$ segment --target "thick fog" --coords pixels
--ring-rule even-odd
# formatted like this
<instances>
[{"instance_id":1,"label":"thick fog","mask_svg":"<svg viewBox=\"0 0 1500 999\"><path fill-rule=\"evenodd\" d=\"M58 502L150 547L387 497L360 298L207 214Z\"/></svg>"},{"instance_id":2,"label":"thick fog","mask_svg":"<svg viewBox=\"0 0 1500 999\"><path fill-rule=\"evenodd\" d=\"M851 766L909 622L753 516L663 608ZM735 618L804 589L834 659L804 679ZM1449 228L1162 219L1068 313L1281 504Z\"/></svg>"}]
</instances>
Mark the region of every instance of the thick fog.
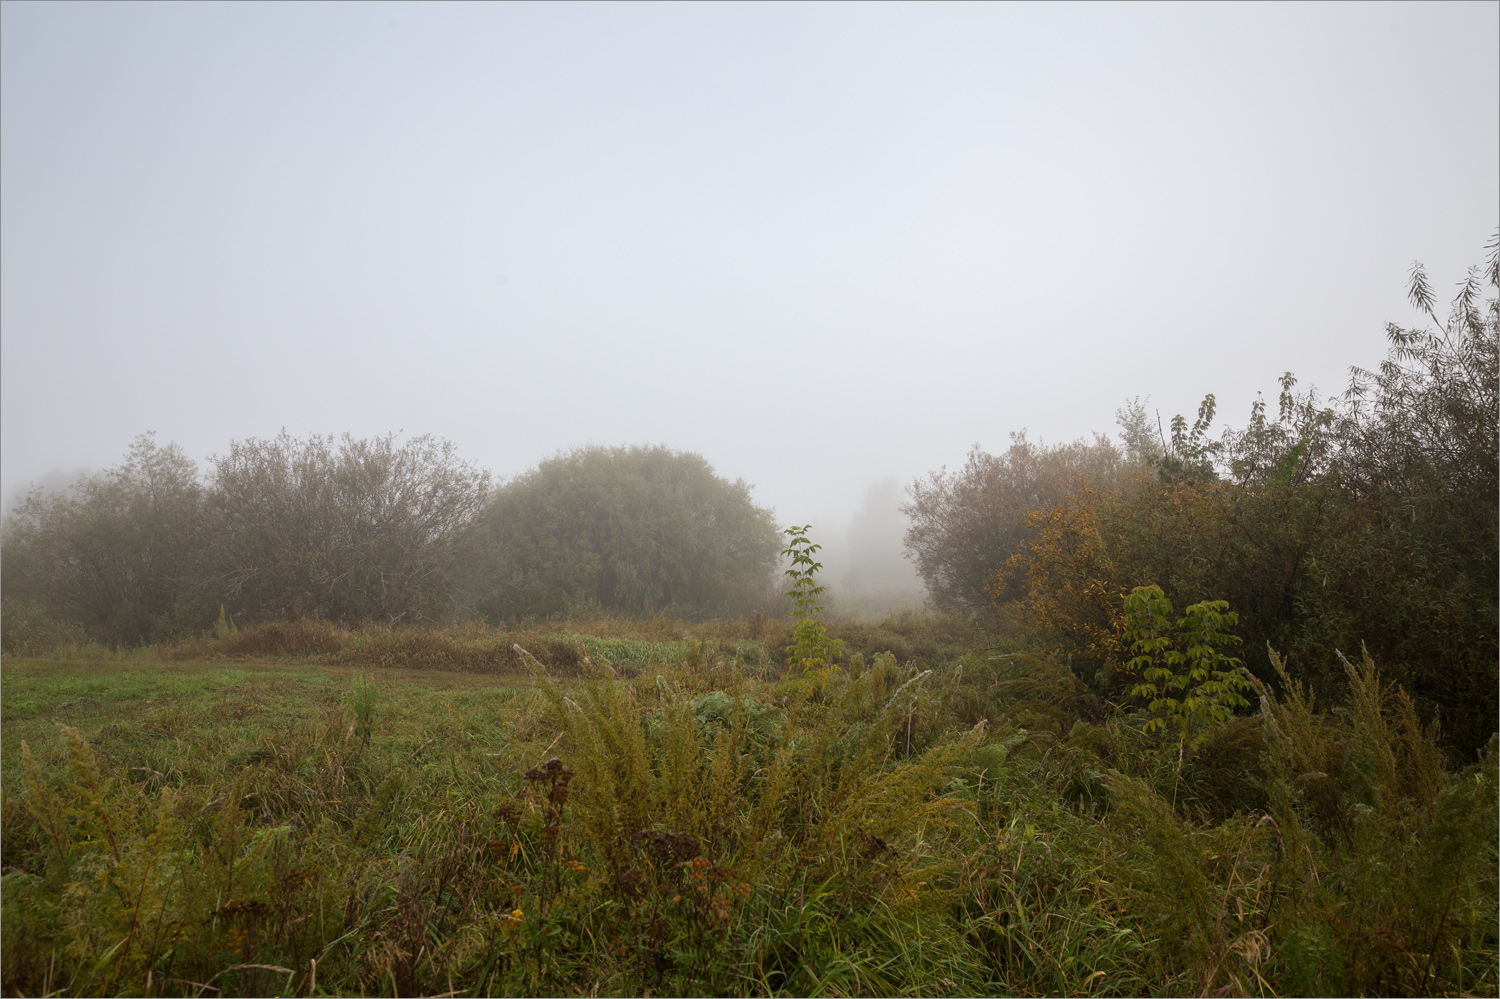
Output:
<instances>
[{"instance_id":1,"label":"thick fog","mask_svg":"<svg viewBox=\"0 0 1500 999\"><path fill-rule=\"evenodd\" d=\"M903 539L908 521L900 509L906 498L897 479L888 477L868 486L845 531L828 534L824 551L819 553L827 571L825 577L836 609L843 613L874 614L916 606L924 603L925 591L914 564L903 553Z\"/></svg>"},{"instance_id":2,"label":"thick fog","mask_svg":"<svg viewBox=\"0 0 1500 999\"><path fill-rule=\"evenodd\" d=\"M1500 214L1500 8L1493 4L1269 5L172 5L7 3L0 11L0 476L3 495L117 462L135 434L152 429L201 460L238 438L317 432L439 434L502 477L576 444L659 443L704 454L725 477L747 479L782 523L811 523L844 600L899 603L920 589L899 551L903 485L1021 428L1052 442L1112 428L1116 408L1138 395L1168 418L1216 392L1221 420L1242 423L1252 400L1288 369L1329 393L1342 391L1349 365L1379 362L1387 320L1408 321L1405 276L1417 258L1443 287L1480 261Z\"/></svg>"}]
</instances>

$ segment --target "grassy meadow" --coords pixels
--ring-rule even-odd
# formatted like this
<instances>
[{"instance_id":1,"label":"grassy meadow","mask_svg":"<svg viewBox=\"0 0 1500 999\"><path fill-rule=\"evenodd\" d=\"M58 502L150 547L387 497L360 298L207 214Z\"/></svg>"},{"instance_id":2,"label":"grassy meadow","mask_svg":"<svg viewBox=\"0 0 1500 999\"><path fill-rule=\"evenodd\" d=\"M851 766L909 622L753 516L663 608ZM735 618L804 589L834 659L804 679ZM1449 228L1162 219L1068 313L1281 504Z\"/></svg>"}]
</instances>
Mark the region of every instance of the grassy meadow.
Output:
<instances>
[{"instance_id":1,"label":"grassy meadow","mask_svg":"<svg viewBox=\"0 0 1500 999\"><path fill-rule=\"evenodd\" d=\"M1341 704L1311 704L1294 681L1191 747L1145 730L1145 716L1104 702L1054 660L996 644L961 620L911 615L877 624L830 623L845 648L837 666L810 677L789 676L778 661L790 634L784 622L587 621L522 630L346 631L327 624L273 625L125 653L75 647L46 658L3 657L3 993L10 995L312 995L1497 994L1496 743L1475 759L1447 759L1402 692L1366 661L1344 664L1348 690Z\"/></svg>"}]
</instances>

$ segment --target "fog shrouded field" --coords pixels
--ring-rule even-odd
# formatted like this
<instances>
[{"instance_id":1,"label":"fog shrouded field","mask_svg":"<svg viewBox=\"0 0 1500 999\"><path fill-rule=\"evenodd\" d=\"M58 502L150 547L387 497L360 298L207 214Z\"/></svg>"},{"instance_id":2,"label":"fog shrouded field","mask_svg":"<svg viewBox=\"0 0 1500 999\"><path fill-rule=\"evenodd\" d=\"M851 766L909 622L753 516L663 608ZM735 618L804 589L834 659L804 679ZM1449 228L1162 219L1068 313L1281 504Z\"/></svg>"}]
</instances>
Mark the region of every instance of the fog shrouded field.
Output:
<instances>
[{"instance_id":1,"label":"fog shrouded field","mask_svg":"<svg viewBox=\"0 0 1500 999\"><path fill-rule=\"evenodd\" d=\"M1280 5L632 4L52 5L6 0L0 15L0 987L5 995L1500 995L1500 979L1500 10L1493 4Z\"/></svg>"}]
</instances>

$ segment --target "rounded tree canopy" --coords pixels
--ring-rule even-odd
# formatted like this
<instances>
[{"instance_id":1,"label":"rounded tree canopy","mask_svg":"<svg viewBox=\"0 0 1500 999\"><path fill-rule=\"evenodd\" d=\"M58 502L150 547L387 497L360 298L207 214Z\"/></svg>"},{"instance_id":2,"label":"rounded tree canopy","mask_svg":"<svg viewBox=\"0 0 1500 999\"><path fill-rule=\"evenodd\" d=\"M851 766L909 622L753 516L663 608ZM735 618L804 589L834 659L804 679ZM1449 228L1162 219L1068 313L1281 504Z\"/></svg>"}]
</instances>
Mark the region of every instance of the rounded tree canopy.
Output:
<instances>
[{"instance_id":1,"label":"rounded tree canopy","mask_svg":"<svg viewBox=\"0 0 1500 999\"><path fill-rule=\"evenodd\" d=\"M504 566L482 608L499 619L549 615L584 608L633 615L670 612L695 617L735 614L754 607L771 593L781 540L770 511L754 504L745 481L722 479L701 455L657 447L584 447L554 456L495 491L488 518Z\"/></svg>"}]
</instances>

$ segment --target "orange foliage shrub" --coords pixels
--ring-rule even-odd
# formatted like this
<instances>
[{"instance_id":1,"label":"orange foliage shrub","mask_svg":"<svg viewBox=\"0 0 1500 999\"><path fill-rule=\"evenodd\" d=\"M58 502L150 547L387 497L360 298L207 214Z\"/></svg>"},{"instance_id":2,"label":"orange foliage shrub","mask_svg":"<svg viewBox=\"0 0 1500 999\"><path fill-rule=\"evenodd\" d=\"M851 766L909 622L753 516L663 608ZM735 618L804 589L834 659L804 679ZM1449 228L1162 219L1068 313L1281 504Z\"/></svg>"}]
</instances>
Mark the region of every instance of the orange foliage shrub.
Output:
<instances>
[{"instance_id":1,"label":"orange foliage shrub","mask_svg":"<svg viewBox=\"0 0 1500 999\"><path fill-rule=\"evenodd\" d=\"M1121 604L1124 591L1107 556L1100 532L1101 509L1119 501L1121 494L1115 490L1100 492L1081 484L1077 491L1056 505L1038 508L1027 515L1033 534L1016 549L994 580L993 591L997 598L1018 578L1026 579L1027 591L1018 604L1024 621L1037 633L1055 642L1060 652L1100 661L1119 660L1124 649Z\"/></svg>"}]
</instances>

